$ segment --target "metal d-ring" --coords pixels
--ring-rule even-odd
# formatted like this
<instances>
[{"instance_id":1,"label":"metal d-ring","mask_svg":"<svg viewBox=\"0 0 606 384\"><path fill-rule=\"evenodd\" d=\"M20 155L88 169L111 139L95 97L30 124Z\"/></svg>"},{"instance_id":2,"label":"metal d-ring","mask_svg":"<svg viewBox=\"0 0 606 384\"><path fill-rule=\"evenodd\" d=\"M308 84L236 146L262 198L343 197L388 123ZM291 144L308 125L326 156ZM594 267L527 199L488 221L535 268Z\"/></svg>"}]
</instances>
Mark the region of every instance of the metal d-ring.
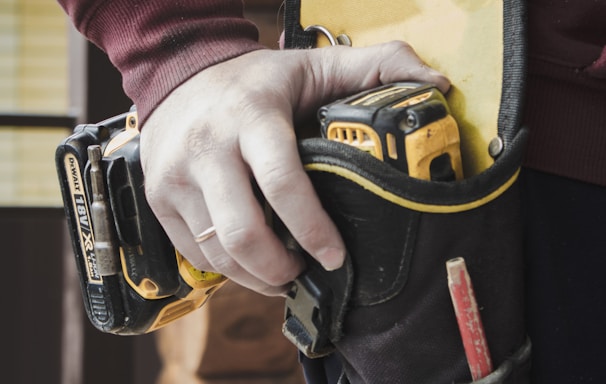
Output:
<instances>
[{"instance_id":1,"label":"metal d-ring","mask_svg":"<svg viewBox=\"0 0 606 384\"><path fill-rule=\"evenodd\" d=\"M323 34L328 40L332 46L342 45L347 46L351 46L352 42L348 35L342 34L336 37L325 27L320 25L310 25L303 30L306 32L315 32Z\"/></svg>"}]
</instances>

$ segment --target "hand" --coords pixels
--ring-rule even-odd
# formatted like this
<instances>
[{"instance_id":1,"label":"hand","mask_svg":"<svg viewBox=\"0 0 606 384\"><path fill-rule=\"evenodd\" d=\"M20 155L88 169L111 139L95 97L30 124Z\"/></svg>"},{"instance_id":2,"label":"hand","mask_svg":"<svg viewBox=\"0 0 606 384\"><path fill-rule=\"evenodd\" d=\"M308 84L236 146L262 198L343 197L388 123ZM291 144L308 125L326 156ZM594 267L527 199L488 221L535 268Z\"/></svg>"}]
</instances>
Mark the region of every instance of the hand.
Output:
<instances>
[{"instance_id":1,"label":"hand","mask_svg":"<svg viewBox=\"0 0 606 384\"><path fill-rule=\"evenodd\" d=\"M336 228L322 207L299 159L293 122L314 115L318 107L333 100L385 83L406 80L433 82L445 93L450 84L444 76L424 65L409 46L400 41L364 48L330 47L321 49L278 51L267 50L255 51L206 69L193 77L172 92L151 115L143 128L141 136L141 157L146 180L146 195L153 210L177 249L197 268L222 273L237 283L267 295L282 294L286 287L305 267L301 256L288 251L265 223L264 213L254 194L251 182L254 178L268 202L303 248L329 270L338 268L343 263L345 248ZM194 242L194 236L214 225L217 235L200 243Z\"/></svg>"}]
</instances>

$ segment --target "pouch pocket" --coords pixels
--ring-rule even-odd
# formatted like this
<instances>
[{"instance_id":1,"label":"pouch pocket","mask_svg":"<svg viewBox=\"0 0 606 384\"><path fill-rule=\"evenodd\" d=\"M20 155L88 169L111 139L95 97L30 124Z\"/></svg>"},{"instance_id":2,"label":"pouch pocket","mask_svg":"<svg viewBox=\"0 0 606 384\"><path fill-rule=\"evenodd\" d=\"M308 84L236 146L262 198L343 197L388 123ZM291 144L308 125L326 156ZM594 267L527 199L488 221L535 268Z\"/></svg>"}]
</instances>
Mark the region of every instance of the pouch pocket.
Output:
<instances>
[{"instance_id":1,"label":"pouch pocket","mask_svg":"<svg viewBox=\"0 0 606 384\"><path fill-rule=\"evenodd\" d=\"M344 364L348 379L353 383L458 383L472 381L449 292L445 264L447 260L457 257L465 258L474 287L494 367L499 367L518 351L526 341L523 317L522 241L517 178L526 131L520 130L508 149L490 168L476 176L456 182L436 182L413 179L365 153L343 144L322 139L307 139L302 142L299 149L303 163L325 208L338 227L348 249L352 267L350 298L345 308L341 332L345 337L332 340Z\"/></svg>"}]
</instances>

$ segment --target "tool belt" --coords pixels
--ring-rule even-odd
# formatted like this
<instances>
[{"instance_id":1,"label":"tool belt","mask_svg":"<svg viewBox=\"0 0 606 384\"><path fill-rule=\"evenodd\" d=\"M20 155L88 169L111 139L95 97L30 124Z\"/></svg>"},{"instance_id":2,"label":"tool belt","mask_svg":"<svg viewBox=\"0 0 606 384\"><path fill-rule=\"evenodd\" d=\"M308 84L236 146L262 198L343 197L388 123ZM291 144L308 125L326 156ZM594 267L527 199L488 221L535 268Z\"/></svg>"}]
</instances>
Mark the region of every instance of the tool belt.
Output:
<instances>
[{"instance_id":1,"label":"tool belt","mask_svg":"<svg viewBox=\"0 0 606 384\"><path fill-rule=\"evenodd\" d=\"M526 383L530 352L524 321L523 254L518 179L527 133L520 123L525 68L524 3L518 0L470 2L428 0L410 1L343 1L295 0L286 2L286 48L311 48L329 44L364 45L396 39L409 42L422 59L451 78L452 88L446 97L460 128L464 180L444 182L416 179L352 146L320 138L304 139L299 146L302 162L319 196L343 236L349 255L343 268L329 273L308 256L308 270L298 278L287 299L284 333L307 356L313 358L335 353L341 357L349 383L464 383L473 381L449 293L445 263L452 258L464 257L473 285L495 371L475 383ZM275 230L287 239L289 233L277 223Z\"/></svg>"}]
</instances>

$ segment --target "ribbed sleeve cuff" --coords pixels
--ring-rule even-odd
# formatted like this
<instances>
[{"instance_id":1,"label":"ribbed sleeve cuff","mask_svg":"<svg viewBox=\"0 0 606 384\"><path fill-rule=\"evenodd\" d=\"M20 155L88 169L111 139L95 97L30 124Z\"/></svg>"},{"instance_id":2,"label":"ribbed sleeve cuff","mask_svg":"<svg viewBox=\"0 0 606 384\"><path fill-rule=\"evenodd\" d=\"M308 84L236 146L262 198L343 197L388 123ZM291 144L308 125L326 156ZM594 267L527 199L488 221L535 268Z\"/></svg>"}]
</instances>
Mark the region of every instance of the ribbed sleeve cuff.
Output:
<instances>
[{"instance_id":1,"label":"ribbed sleeve cuff","mask_svg":"<svg viewBox=\"0 0 606 384\"><path fill-rule=\"evenodd\" d=\"M263 48L258 42L258 33L256 27L242 16L242 2L238 0L215 0L211 1L191 0L170 1L162 0L146 0L142 1L124 0L79 1L88 5L87 12L80 11L76 25L81 32L104 50L122 75L124 90L136 105L141 121L145 121L156 106L176 87L203 69L251 51Z\"/></svg>"}]
</instances>

